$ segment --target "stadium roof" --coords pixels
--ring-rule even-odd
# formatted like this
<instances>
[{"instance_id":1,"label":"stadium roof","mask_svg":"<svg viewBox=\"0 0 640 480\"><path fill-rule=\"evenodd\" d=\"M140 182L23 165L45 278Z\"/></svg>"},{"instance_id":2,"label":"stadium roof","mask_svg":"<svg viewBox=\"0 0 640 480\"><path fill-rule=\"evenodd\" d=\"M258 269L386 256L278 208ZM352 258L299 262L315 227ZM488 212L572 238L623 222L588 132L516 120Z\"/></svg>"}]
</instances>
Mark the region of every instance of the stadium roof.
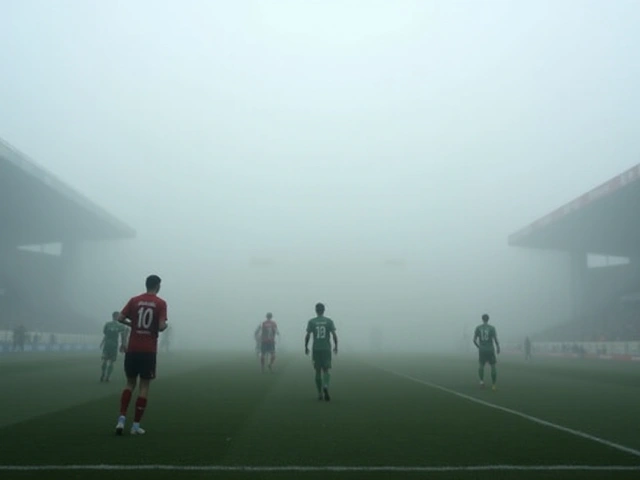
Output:
<instances>
[{"instance_id":1,"label":"stadium roof","mask_svg":"<svg viewBox=\"0 0 640 480\"><path fill-rule=\"evenodd\" d=\"M7 246L14 246L84 240L100 240L130 238L135 237L135 231L124 223L115 218L31 161L23 154L0 138L0 232L0 244Z\"/></svg>"},{"instance_id":2,"label":"stadium roof","mask_svg":"<svg viewBox=\"0 0 640 480\"><path fill-rule=\"evenodd\" d=\"M579 252L630 257L640 254L640 173L640 163L628 170L532 223L509 237L508 241L511 246Z\"/></svg>"}]
</instances>

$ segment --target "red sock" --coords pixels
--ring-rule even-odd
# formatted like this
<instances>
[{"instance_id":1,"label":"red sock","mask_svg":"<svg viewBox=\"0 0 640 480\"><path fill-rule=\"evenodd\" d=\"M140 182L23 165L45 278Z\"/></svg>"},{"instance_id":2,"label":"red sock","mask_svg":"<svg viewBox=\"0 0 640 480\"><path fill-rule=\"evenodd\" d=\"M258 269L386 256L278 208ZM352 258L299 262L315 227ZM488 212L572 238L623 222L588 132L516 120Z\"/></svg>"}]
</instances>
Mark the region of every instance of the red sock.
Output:
<instances>
[{"instance_id":1,"label":"red sock","mask_svg":"<svg viewBox=\"0 0 640 480\"><path fill-rule=\"evenodd\" d=\"M122 416L126 416L126 415L131 398L132 394L132 391L128 389L124 389L121 396L120 413Z\"/></svg>"},{"instance_id":2,"label":"red sock","mask_svg":"<svg viewBox=\"0 0 640 480\"><path fill-rule=\"evenodd\" d=\"M147 399L142 397L138 397L136 403L134 422L138 423L140 422L145 410L147 403Z\"/></svg>"}]
</instances>

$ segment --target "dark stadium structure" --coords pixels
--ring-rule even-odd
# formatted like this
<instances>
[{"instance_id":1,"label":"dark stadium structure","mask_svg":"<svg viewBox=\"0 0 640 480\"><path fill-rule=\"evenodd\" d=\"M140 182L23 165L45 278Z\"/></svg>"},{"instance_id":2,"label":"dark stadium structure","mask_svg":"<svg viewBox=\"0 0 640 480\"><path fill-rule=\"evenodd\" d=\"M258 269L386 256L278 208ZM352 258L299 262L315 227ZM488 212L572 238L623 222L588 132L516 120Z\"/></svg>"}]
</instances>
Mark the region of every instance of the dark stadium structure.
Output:
<instances>
[{"instance_id":1,"label":"dark stadium structure","mask_svg":"<svg viewBox=\"0 0 640 480\"><path fill-rule=\"evenodd\" d=\"M81 332L95 329L95 323L88 328L85 318L75 312L73 295L68 294L63 287L78 246L83 242L135 238L135 231L75 191L31 161L26 156L0 138L0 329L12 329L19 324L24 324L28 330L61 331Z\"/></svg>"},{"instance_id":2,"label":"dark stadium structure","mask_svg":"<svg viewBox=\"0 0 640 480\"><path fill-rule=\"evenodd\" d=\"M639 164L550 213L510 236L508 240L509 246L567 252L570 257L573 314L572 325L556 331L554 340L640 340L640 218L636 216L640 208L640 168Z\"/></svg>"}]
</instances>

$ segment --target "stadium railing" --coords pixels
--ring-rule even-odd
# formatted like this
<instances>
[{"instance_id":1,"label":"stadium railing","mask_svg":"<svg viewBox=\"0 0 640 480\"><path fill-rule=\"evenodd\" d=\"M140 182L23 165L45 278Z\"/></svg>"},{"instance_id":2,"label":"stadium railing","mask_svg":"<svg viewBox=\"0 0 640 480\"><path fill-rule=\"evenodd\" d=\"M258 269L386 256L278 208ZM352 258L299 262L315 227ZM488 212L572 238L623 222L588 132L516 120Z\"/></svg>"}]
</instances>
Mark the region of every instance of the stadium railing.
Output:
<instances>
[{"instance_id":1,"label":"stadium railing","mask_svg":"<svg viewBox=\"0 0 640 480\"><path fill-rule=\"evenodd\" d=\"M640 361L640 341L591 341L587 342L577 341L551 341L539 342L534 340L532 343L532 352L536 355L564 357L579 358L592 358L622 360ZM505 352L516 353L523 352L522 344L510 344L506 345Z\"/></svg>"},{"instance_id":2,"label":"stadium railing","mask_svg":"<svg viewBox=\"0 0 640 480\"><path fill-rule=\"evenodd\" d=\"M55 352L84 351L99 350L99 346L103 336L94 335L63 333L41 332L27 332L24 343L24 349L20 348L18 352L22 351L29 352ZM14 333L10 330L0 330L0 353L10 353L14 352Z\"/></svg>"}]
</instances>

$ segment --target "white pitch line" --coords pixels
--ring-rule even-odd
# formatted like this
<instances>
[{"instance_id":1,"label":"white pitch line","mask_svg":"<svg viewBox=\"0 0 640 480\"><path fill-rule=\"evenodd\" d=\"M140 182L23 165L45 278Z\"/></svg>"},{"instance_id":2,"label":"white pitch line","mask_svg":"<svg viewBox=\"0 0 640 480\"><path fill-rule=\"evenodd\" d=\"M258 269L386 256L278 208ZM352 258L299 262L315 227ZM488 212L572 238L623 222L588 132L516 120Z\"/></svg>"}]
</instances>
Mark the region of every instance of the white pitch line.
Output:
<instances>
[{"instance_id":1,"label":"white pitch line","mask_svg":"<svg viewBox=\"0 0 640 480\"><path fill-rule=\"evenodd\" d=\"M447 472L515 471L601 471L605 472L622 471L640 471L640 466L608 465L480 465L458 466L253 466L231 465L163 465L159 464L139 465L119 465L97 464L95 465L0 465L0 471L142 471L160 470L165 471L195 471L218 472L357 472L424 472L428 473Z\"/></svg>"},{"instance_id":2,"label":"white pitch line","mask_svg":"<svg viewBox=\"0 0 640 480\"><path fill-rule=\"evenodd\" d=\"M505 407L488 402L469 395L464 394L440 385L387 369L376 367L386 372L445 392L478 404L501 411L526 419L532 422L558 430L599 443L615 449L635 456L640 458L640 451L578 430L563 426Z\"/></svg>"}]
</instances>

